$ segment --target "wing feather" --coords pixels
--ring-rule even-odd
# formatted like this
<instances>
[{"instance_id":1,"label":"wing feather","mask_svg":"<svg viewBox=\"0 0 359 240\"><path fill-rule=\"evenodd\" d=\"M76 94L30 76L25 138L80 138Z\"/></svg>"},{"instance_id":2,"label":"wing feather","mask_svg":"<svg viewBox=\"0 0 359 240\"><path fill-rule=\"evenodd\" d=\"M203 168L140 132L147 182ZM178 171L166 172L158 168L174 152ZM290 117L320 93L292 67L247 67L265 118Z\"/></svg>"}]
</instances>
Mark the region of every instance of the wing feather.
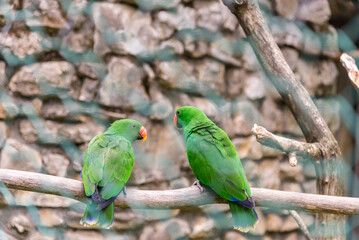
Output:
<instances>
[{"instance_id":1,"label":"wing feather","mask_svg":"<svg viewBox=\"0 0 359 240\"><path fill-rule=\"evenodd\" d=\"M131 144L125 139L119 136L111 137L102 135L98 135L91 140L90 142L84 158L82 176L84 184L84 188L87 196L91 196L95 192L95 188L98 186L101 197L105 200L115 197L119 194L131 175L134 161L134 156Z\"/></svg>"},{"instance_id":2,"label":"wing feather","mask_svg":"<svg viewBox=\"0 0 359 240\"><path fill-rule=\"evenodd\" d=\"M134 157L133 150L131 144L127 140L123 139L118 139L120 140L110 146L106 156L106 162L104 166L104 178L99 182L99 186L103 187L100 193L103 199L108 199L117 196L121 191L125 184L128 180L132 172L133 165L134 161Z\"/></svg>"},{"instance_id":3,"label":"wing feather","mask_svg":"<svg viewBox=\"0 0 359 240\"><path fill-rule=\"evenodd\" d=\"M190 165L197 178L205 185L210 186L217 194L226 199L231 200L235 199L243 202L247 197L243 189L251 196L248 183L242 165L238 156L232 143L224 131L215 126L208 129L201 129L195 132L192 132L187 139L187 153Z\"/></svg>"}]
</instances>

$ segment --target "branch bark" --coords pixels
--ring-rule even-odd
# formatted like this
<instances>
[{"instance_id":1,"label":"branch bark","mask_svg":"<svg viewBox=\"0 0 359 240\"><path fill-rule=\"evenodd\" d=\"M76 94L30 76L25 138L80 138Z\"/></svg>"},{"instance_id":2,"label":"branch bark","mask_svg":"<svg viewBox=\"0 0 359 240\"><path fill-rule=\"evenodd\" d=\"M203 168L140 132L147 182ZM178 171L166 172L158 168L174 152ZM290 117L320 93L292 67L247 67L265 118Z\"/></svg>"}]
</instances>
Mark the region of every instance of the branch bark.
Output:
<instances>
[{"instance_id":1,"label":"branch bark","mask_svg":"<svg viewBox=\"0 0 359 240\"><path fill-rule=\"evenodd\" d=\"M312 240L313 239L310 234L305 224L297 212L293 210L290 210L288 211L289 213L297 223L300 229L308 240Z\"/></svg>"},{"instance_id":2,"label":"branch bark","mask_svg":"<svg viewBox=\"0 0 359 240\"><path fill-rule=\"evenodd\" d=\"M343 167L341 161L341 151L337 142L306 90L300 82L296 80L294 74L285 60L279 48L269 30L256 1L257 0L221 0L237 18L247 37L263 69L270 80L276 88L284 101L291 111L302 131L308 143L317 142L321 147L322 159L315 162L317 177L317 190L319 194L334 195L344 196L343 178L340 174ZM341 239L345 238L345 218L338 216L322 214L316 214L316 227L319 239L330 239L332 238Z\"/></svg>"},{"instance_id":3,"label":"branch bark","mask_svg":"<svg viewBox=\"0 0 359 240\"><path fill-rule=\"evenodd\" d=\"M273 148L277 149L288 154L295 152L297 156L300 156L317 160L322 158L320 147L319 143L306 143L283 137L277 136L271 133L263 127L255 124L252 129L252 133L256 136L257 141L263 145Z\"/></svg>"},{"instance_id":4,"label":"branch bark","mask_svg":"<svg viewBox=\"0 0 359 240\"><path fill-rule=\"evenodd\" d=\"M269 30L257 5L255 0L240 1L224 0L223 1L237 18L246 34L253 49L265 72L284 100L292 112L303 132L308 142L320 142L325 139L331 139L332 145L336 145L334 149L339 153L341 152L335 139L321 115L311 99L307 91L300 82L296 80L294 74L290 68Z\"/></svg>"},{"instance_id":5,"label":"branch bark","mask_svg":"<svg viewBox=\"0 0 359 240\"><path fill-rule=\"evenodd\" d=\"M312 212L352 215L359 214L359 198L338 197L282 191L256 188L252 188L252 193L257 206L272 208L294 210L302 210ZM173 190L160 191L128 189L126 197L120 195L115 202L115 207L121 207L163 209L167 209L190 208L190 207L216 203L226 203L227 201L219 197L208 188L202 194L196 186L186 188ZM37 173L5 169L0 169L0 181L7 187L12 189L23 190L56 195L63 196L82 201L86 200L82 182L76 180Z\"/></svg>"},{"instance_id":6,"label":"branch bark","mask_svg":"<svg viewBox=\"0 0 359 240\"><path fill-rule=\"evenodd\" d=\"M348 73L349 78L351 81L357 92L359 93L359 71L354 59L349 55L345 53L344 53L340 56L340 60L343 66L346 70Z\"/></svg>"}]
</instances>

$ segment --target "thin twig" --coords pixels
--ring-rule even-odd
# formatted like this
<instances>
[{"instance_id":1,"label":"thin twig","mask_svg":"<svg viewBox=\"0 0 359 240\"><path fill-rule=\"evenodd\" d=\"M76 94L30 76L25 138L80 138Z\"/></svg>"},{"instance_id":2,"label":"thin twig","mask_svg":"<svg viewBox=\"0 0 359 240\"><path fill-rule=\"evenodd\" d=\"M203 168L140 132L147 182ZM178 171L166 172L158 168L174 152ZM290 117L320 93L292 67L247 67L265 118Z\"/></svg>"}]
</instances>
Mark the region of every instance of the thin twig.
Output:
<instances>
[{"instance_id":1,"label":"thin twig","mask_svg":"<svg viewBox=\"0 0 359 240\"><path fill-rule=\"evenodd\" d=\"M288 211L289 213L294 219L297 223L300 229L308 240L313 240L313 239L310 234L305 224L297 212L293 210L290 210Z\"/></svg>"}]
</instances>

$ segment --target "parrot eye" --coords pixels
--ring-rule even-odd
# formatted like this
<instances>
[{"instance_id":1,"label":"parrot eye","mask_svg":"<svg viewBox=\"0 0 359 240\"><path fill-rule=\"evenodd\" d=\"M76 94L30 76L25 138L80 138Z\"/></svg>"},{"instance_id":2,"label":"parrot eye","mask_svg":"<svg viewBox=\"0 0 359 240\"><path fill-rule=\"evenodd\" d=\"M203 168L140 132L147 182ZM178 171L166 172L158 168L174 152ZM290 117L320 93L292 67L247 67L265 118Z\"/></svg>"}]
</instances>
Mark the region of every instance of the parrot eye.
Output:
<instances>
[{"instance_id":1,"label":"parrot eye","mask_svg":"<svg viewBox=\"0 0 359 240\"><path fill-rule=\"evenodd\" d=\"M180 111L177 111L177 115L180 115Z\"/></svg>"},{"instance_id":2,"label":"parrot eye","mask_svg":"<svg viewBox=\"0 0 359 240\"><path fill-rule=\"evenodd\" d=\"M136 128L136 125L132 125L133 128Z\"/></svg>"}]
</instances>

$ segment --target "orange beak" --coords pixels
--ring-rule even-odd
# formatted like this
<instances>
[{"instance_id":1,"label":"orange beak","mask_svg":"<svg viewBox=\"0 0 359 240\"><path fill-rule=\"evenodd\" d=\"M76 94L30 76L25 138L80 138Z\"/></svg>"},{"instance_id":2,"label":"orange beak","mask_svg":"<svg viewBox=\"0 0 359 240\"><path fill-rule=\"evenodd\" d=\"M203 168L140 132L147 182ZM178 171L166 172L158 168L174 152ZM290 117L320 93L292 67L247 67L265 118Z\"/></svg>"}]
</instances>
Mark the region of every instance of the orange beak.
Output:
<instances>
[{"instance_id":1,"label":"orange beak","mask_svg":"<svg viewBox=\"0 0 359 240\"><path fill-rule=\"evenodd\" d=\"M178 129L182 128L182 125L178 123L177 115L175 113L174 119L174 123L176 128Z\"/></svg>"},{"instance_id":2,"label":"orange beak","mask_svg":"<svg viewBox=\"0 0 359 240\"><path fill-rule=\"evenodd\" d=\"M174 124L177 129L177 115L175 113L174 118Z\"/></svg>"},{"instance_id":3,"label":"orange beak","mask_svg":"<svg viewBox=\"0 0 359 240\"><path fill-rule=\"evenodd\" d=\"M142 126L139 132L143 139L143 143L146 139L147 137L147 130Z\"/></svg>"}]
</instances>

